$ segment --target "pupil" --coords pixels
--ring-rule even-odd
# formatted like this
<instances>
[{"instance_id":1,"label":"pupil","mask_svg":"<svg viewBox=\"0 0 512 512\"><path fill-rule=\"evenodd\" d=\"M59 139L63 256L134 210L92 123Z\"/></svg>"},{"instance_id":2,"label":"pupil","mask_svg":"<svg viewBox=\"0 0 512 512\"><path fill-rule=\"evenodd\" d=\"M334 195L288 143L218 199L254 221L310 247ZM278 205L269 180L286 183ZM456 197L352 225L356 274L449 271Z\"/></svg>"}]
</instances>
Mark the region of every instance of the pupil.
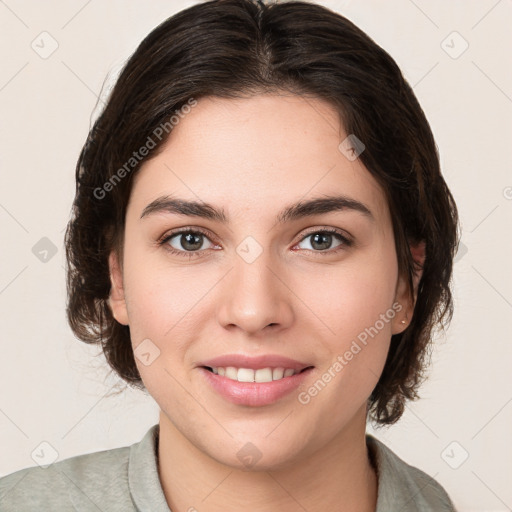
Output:
<instances>
[{"instance_id":1,"label":"pupil","mask_svg":"<svg viewBox=\"0 0 512 512\"><path fill-rule=\"evenodd\" d=\"M184 235L181 236L185 238L185 242L181 244L184 249L190 249L188 250L198 249L201 247L202 243L200 239L201 235L197 235L192 233L188 233Z\"/></svg>"},{"instance_id":2,"label":"pupil","mask_svg":"<svg viewBox=\"0 0 512 512\"><path fill-rule=\"evenodd\" d=\"M318 233L313 236L312 245L315 249L315 243L320 245L324 247L316 247L316 248L321 250L323 249L327 249L330 247L331 243L330 244L332 235L325 233Z\"/></svg>"}]
</instances>

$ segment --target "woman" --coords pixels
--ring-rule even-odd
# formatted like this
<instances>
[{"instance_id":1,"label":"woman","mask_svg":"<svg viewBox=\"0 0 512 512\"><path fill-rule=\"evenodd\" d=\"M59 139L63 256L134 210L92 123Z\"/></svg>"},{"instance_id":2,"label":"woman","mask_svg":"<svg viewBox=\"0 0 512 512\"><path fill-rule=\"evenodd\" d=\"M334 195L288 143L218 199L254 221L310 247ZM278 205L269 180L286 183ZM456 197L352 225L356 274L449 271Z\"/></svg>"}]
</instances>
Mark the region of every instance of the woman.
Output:
<instances>
[{"instance_id":1,"label":"woman","mask_svg":"<svg viewBox=\"0 0 512 512\"><path fill-rule=\"evenodd\" d=\"M400 418L407 400L416 398L434 329L452 317L452 299L449 286L458 238L457 208L440 171L437 151L430 127L413 93L393 59L347 19L321 6L299 1L268 5L250 0L215 0L191 7L171 17L149 34L126 64L78 159L76 196L66 236L68 267L68 319L75 334L86 343L101 343L108 363L127 383L148 391L160 406L160 420L138 444L58 461L45 470L27 468L0 479L4 510L51 510L252 511L341 510L366 512L455 510L440 483L398 458L389 448L365 431L367 419L388 426Z\"/></svg>"}]
</instances>

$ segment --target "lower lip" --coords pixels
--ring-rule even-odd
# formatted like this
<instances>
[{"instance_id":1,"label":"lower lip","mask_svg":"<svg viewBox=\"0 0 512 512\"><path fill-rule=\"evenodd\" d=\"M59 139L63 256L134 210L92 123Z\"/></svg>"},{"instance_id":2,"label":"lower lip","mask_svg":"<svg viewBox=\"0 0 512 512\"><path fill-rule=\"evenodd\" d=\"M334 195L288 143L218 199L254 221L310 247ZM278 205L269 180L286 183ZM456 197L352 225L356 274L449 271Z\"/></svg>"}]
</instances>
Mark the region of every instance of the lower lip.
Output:
<instances>
[{"instance_id":1,"label":"lower lip","mask_svg":"<svg viewBox=\"0 0 512 512\"><path fill-rule=\"evenodd\" d=\"M227 400L238 405L243 405L256 407L272 404L297 389L299 386L307 377L313 368L310 368L300 373L274 381L262 383L239 382L214 373L201 366L200 371L210 385L222 396Z\"/></svg>"}]
</instances>

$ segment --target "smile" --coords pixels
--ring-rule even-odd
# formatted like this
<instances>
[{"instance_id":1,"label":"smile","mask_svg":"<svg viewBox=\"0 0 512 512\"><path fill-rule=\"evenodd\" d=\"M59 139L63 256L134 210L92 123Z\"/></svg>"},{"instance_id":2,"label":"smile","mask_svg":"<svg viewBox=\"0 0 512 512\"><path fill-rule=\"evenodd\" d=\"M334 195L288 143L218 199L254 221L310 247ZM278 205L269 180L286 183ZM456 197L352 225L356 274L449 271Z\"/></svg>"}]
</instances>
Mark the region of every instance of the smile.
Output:
<instances>
[{"instance_id":1,"label":"smile","mask_svg":"<svg viewBox=\"0 0 512 512\"><path fill-rule=\"evenodd\" d=\"M297 371L292 368L274 367L276 368L268 367L255 370L250 368L238 368L229 366L227 367L204 367L208 370L215 374L240 382L248 382L265 383L280 380L289 377L299 373L307 368Z\"/></svg>"}]
</instances>

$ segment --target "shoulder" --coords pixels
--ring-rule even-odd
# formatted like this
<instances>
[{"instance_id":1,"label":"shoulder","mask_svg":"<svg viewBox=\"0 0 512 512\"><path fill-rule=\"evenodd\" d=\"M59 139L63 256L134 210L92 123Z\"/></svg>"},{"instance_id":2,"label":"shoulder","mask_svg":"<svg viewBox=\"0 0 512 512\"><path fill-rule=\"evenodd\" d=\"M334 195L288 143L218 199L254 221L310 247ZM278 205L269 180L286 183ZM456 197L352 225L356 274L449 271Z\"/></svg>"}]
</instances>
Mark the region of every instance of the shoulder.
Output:
<instances>
[{"instance_id":1,"label":"shoulder","mask_svg":"<svg viewBox=\"0 0 512 512\"><path fill-rule=\"evenodd\" d=\"M129 491L128 480L128 465L130 453L130 446L80 455L56 462L46 468L37 466L20 470L0 478L0 509L5 512L12 511L20 512L36 510L92 510L96 507L100 510L112 510L112 505L119 510L134 510Z\"/></svg>"},{"instance_id":2,"label":"shoulder","mask_svg":"<svg viewBox=\"0 0 512 512\"><path fill-rule=\"evenodd\" d=\"M417 512L456 512L453 503L444 488L433 478L421 470L408 464L377 438L367 434L367 445L374 460L378 475L378 491L377 512L383 512L389 510L400 509Z\"/></svg>"}]
</instances>

